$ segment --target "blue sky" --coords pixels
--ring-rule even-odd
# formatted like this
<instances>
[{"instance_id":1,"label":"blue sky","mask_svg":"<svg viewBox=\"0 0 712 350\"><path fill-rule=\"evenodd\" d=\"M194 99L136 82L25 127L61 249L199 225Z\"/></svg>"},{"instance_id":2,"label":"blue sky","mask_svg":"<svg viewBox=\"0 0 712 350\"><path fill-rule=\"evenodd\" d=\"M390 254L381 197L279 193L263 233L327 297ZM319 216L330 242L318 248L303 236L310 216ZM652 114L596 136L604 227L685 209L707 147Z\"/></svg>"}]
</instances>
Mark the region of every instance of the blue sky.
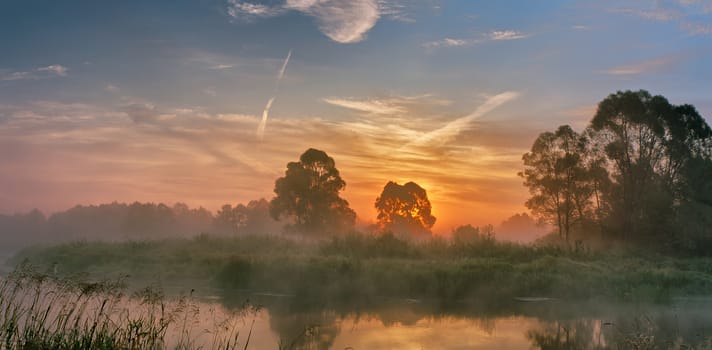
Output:
<instances>
[{"instance_id":1,"label":"blue sky","mask_svg":"<svg viewBox=\"0 0 712 350\"><path fill-rule=\"evenodd\" d=\"M619 89L643 89L665 96L675 104L692 103L709 122L712 117L712 73L707 64L712 58L712 0L568 1L325 0L276 0L74 1L4 0L0 6L0 155L0 213L38 208L52 212L80 203L139 200L172 202L181 201L216 209L222 204L270 196L274 179L308 147L322 148L335 158L347 182L346 195L363 221L373 221L373 201L387 180L416 181L429 191L442 231L466 220L480 225L522 211L526 192L517 176L521 157L538 133L569 123L580 130L593 115L597 102ZM255 133L264 118L264 135ZM416 141L418 149L403 148Z\"/></svg>"}]
</instances>

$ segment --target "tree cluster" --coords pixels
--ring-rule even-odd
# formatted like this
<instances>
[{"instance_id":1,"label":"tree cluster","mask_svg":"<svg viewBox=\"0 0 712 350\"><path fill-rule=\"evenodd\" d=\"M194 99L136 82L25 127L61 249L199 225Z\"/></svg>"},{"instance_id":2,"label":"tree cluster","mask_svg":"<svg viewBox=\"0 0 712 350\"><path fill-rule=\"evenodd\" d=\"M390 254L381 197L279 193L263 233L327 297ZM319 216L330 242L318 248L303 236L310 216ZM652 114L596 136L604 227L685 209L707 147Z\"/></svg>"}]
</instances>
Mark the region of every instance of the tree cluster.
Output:
<instances>
[{"instance_id":1,"label":"tree cluster","mask_svg":"<svg viewBox=\"0 0 712 350\"><path fill-rule=\"evenodd\" d=\"M356 216L346 200L340 197L340 193L346 185L335 165L335 161L323 151L310 148L300 156L300 161L287 163L286 176L276 179L274 191L276 195L269 204L270 212L275 220L285 219L289 221L288 228L294 231L315 236L346 232L353 229ZM390 232L404 238L423 238L430 237L432 227L436 219L431 213L431 206L425 189L413 182L400 185L394 182L387 182L380 196L376 199L375 206L378 211L378 228L383 232Z\"/></svg>"},{"instance_id":2,"label":"tree cluster","mask_svg":"<svg viewBox=\"0 0 712 350\"><path fill-rule=\"evenodd\" d=\"M712 240L712 148L712 130L692 105L672 105L666 98L641 91L616 92L601 101L597 111L586 130L579 134L566 124L551 132L543 132L535 141L530 151L523 155L524 169L520 174L532 194L526 204L535 216L555 226L560 236L568 241L573 230L586 234L597 232L605 236L639 244L663 245L669 248L683 248L701 251L709 247Z\"/></svg>"}]
</instances>

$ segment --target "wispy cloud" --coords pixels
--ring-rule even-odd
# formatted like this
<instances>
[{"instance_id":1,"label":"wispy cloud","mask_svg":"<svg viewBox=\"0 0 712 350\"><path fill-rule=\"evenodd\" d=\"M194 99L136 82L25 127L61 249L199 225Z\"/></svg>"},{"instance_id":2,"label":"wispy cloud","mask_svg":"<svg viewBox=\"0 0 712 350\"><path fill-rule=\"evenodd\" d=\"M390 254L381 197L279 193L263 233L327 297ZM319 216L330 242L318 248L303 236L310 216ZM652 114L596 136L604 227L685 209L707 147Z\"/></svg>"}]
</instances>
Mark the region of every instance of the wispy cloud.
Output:
<instances>
[{"instance_id":1,"label":"wispy cloud","mask_svg":"<svg viewBox=\"0 0 712 350\"><path fill-rule=\"evenodd\" d=\"M439 118L415 126L411 119L397 123L366 123L371 115L375 121L386 119L367 113L360 117L338 121L292 115L270 121L270 142L259 143L254 131L262 119L259 115L204 113L199 108L179 109L147 103L127 106L120 109L87 105L43 102L17 106L0 106L0 114L10 119L0 122L0 158L9 161L0 163L0 179L18 202L12 208L38 206L42 209L63 209L77 203L99 203L109 201L161 201L169 203L178 200L215 209L225 203L271 196L275 179L283 173L286 164L310 147L322 149L337 160L339 168L348 185L345 195L363 221L373 220L373 201L387 181L416 181L427 189L439 220L437 232L447 231L464 215L474 223L494 222L519 210L526 194L513 170L519 163L522 154L536 133L523 126L513 131L510 125L478 124L478 128L464 127L462 133L477 131L484 133L450 140L446 147L418 148L419 158L400 150L401 146L429 132L413 130L427 124L433 129L458 129ZM406 114L422 119L426 118L419 105L433 97L417 97ZM477 109L482 113L493 106L495 99ZM515 138L524 147L513 147L509 140ZM0 211L10 207L0 202ZM52 178L40 174L53 173Z\"/></svg>"},{"instance_id":2,"label":"wispy cloud","mask_svg":"<svg viewBox=\"0 0 712 350\"><path fill-rule=\"evenodd\" d=\"M355 43L364 40L366 33L372 29L380 17L379 6L375 0L328 0L324 1L308 0L287 0L286 7L300 11L315 17L319 25L320 30L328 37L334 41L341 43Z\"/></svg>"},{"instance_id":3,"label":"wispy cloud","mask_svg":"<svg viewBox=\"0 0 712 350\"><path fill-rule=\"evenodd\" d=\"M395 117L409 113L415 108L422 110L429 107L440 106L447 106L451 104L449 100L438 98L430 94L410 96L393 96L377 98L370 98L364 99L329 97L321 99L325 102L332 105L368 114L377 115L387 115Z\"/></svg>"},{"instance_id":4,"label":"wispy cloud","mask_svg":"<svg viewBox=\"0 0 712 350\"><path fill-rule=\"evenodd\" d=\"M690 35L707 35L712 34L712 26L708 24L711 19L712 9L712 1L708 0L672 0L668 1L656 0L651 5L645 8L636 7L616 8L609 10L613 13L619 13L633 16L653 21L664 22L677 22L682 30L686 32ZM700 20L705 18L705 22Z\"/></svg>"},{"instance_id":5,"label":"wispy cloud","mask_svg":"<svg viewBox=\"0 0 712 350\"><path fill-rule=\"evenodd\" d=\"M509 40L513 40L526 38L529 36L518 31L510 30L505 30L503 31L492 31L487 35L490 40L494 41Z\"/></svg>"},{"instance_id":6,"label":"wispy cloud","mask_svg":"<svg viewBox=\"0 0 712 350\"><path fill-rule=\"evenodd\" d=\"M351 99L329 98L324 98L323 101L330 104L341 107L368 113L379 114L400 114L405 112L407 110L403 106L388 100L357 100Z\"/></svg>"},{"instance_id":7,"label":"wispy cloud","mask_svg":"<svg viewBox=\"0 0 712 350\"><path fill-rule=\"evenodd\" d=\"M406 10L406 6L401 3L391 0L378 0L379 9L381 16L386 17L392 20L401 22L414 23L416 20L409 16Z\"/></svg>"},{"instance_id":8,"label":"wispy cloud","mask_svg":"<svg viewBox=\"0 0 712 350\"><path fill-rule=\"evenodd\" d=\"M149 104L143 104L135 103L121 108L126 114L133 122L138 124L145 123L153 123L167 120L175 118L176 115L172 113L167 113L159 111L155 105Z\"/></svg>"},{"instance_id":9,"label":"wispy cloud","mask_svg":"<svg viewBox=\"0 0 712 350\"><path fill-rule=\"evenodd\" d=\"M51 66L41 67L36 70L39 72L48 72L57 76L63 77L67 76L67 71L69 70L65 67L60 65L49 65Z\"/></svg>"},{"instance_id":10,"label":"wispy cloud","mask_svg":"<svg viewBox=\"0 0 712 350\"><path fill-rule=\"evenodd\" d=\"M429 132L423 135L406 145L405 148L412 146L426 146L441 145L451 140L455 136L470 126L472 122L502 105L518 97L519 93L511 91L507 91L490 97L472 113L466 116L458 118L435 130Z\"/></svg>"},{"instance_id":11,"label":"wispy cloud","mask_svg":"<svg viewBox=\"0 0 712 350\"><path fill-rule=\"evenodd\" d=\"M679 61L682 57L675 55L670 55L649 60L622 65L606 70L600 72L611 75L624 76L637 75L657 72Z\"/></svg>"},{"instance_id":12,"label":"wispy cloud","mask_svg":"<svg viewBox=\"0 0 712 350\"><path fill-rule=\"evenodd\" d=\"M683 16L680 12L672 9L657 6L652 9L623 8L615 8L610 10L609 12L629 15L649 20L665 22L679 19Z\"/></svg>"},{"instance_id":13,"label":"wispy cloud","mask_svg":"<svg viewBox=\"0 0 712 350\"><path fill-rule=\"evenodd\" d=\"M234 65L230 64L218 64L216 65L211 66L208 68L215 70L220 70L229 69L234 67Z\"/></svg>"},{"instance_id":14,"label":"wispy cloud","mask_svg":"<svg viewBox=\"0 0 712 350\"><path fill-rule=\"evenodd\" d=\"M684 22L680 25L686 32L692 35L712 35L712 24L707 24L691 22Z\"/></svg>"},{"instance_id":15,"label":"wispy cloud","mask_svg":"<svg viewBox=\"0 0 712 350\"><path fill-rule=\"evenodd\" d=\"M47 66L39 67L31 71L19 71L2 74L0 71L0 81L27 80L33 80L57 77L67 77L69 68L57 64Z\"/></svg>"},{"instance_id":16,"label":"wispy cloud","mask_svg":"<svg viewBox=\"0 0 712 350\"><path fill-rule=\"evenodd\" d=\"M281 14L285 11L282 7L276 6L270 6L262 4L246 2L239 0L228 0L228 6L227 10L229 15L234 18L240 20L247 20L245 21L253 20L257 18L263 18L276 16Z\"/></svg>"},{"instance_id":17,"label":"wispy cloud","mask_svg":"<svg viewBox=\"0 0 712 350\"><path fill-rule=\"evenodd\" d=\"M494 30L489 32L480 34L479 36L472 38L445 38L440 40L427 42L423 44L423 47L430 49L444 47L460 47L476 45L488 42L514 40L527 38L531 35L513 30Z\"/></svg>"},{"instance_id":18,"label":"wispy cloud","mask_svg":"<svg viewBox=\"0 0 712 350\"><path fill-rule=\"evenodd\" d=\"M21 72L14 72L6 73L2 75L0 75L0 80L3 81L23 80L28 79L36 79L35 75L31 72L19 71Z\"/></svg>"},{"instance_id":19,"label":"wispy cloud","mask_svg":"<svg viewBox=\"0 0 712 350\"><path fill-rule=\"evenodd\" d=\"M396 16L400 13L393 6L386 6L389 2L372 0L286 0L284 4L270 5L239 0L228 0L228 14L238 20L249 20L278 16L290 11L300 12L315 18L321 32L335 42L344 43L355 43L364 40L367 32L371 30L380 18L382 13L387 14L392 17Z\"/></svg>"}]
</instances>

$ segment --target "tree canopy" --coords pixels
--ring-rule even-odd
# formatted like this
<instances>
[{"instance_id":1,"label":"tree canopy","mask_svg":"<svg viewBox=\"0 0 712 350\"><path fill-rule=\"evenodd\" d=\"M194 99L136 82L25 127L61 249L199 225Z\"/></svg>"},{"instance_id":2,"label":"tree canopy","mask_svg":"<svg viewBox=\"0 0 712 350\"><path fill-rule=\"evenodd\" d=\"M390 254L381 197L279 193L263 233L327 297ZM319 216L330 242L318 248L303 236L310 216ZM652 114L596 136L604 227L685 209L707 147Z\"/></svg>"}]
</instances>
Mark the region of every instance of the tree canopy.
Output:
<instances>
[{"instance_id":1,"label":"tree canopy","mask_svg":"<svg viewBox=\"0 0 712 350\"><path fill-rule=\"evenodd\" d=\"M385 185L381 194L376 200L375 207L378 211L378 226L385 231L390 231L398 235L430 236L430 229L434 224L436 219L431 213L431 204L427 197L427 191L412 181L402 185L390 181Z\"/></svg>"},{"instance_id":2,"label":"tree canopy","mask_svg":"<svg viewBox=\"0 0 712 350\"><path fill-rule=\"evenodd\" d=\"M301 155L299 161L288 163L285 176L276 180L274 191L276 195L270 202L270 214L276 220L282 219L286 217L293 220L291 227L300 232L306 233L321 234L329 232L341 232L351 229L354 225L356 214L349 206L348 202L339 196L339 192L345 188L346 183L341 177L333 159L323 151L311 148Z\"/></svg>"},{"instance_id":3,"label":"tree canopy","mask_svg":"<svg viewBox=\"0 0 712 350\"><path fill-rule=\"evenodd\" d=\"M595 160L595 154L590 151L587 137L576 133L568 124L560 127L554 132L543 132L535 141L530 152L524 154L522 158L526 169L518 174L525 179L524 185L528 187L532 196L525 204L539 219L557 227L559 235L568 239L572 226L585 220L595 211L593 197L599 189L601 180L606 175L605 170L600 167L600 162Z\"/></svg>"},{"instance_id":4,"label":"tree canopy","mask_svg":"<svg viewBox=\"0 0 712 350\"><path fill-rule=\"evenodd\" d=\"M698 249L705 242L712 242L712 230L709 218L712 213L712 206L709 200L712 194L708 181L712 167L712 130L692 105L672 105L664 97L642 90L618 92L610 95L600 102L596 113L585 131L579 135L566 125L554 131L540 134L529 152L523 156L525 169L521 174L532 195L526 204L536 216L556 225L566 238L571 227L585 230L583 223L594 222L602 233L632 242Z\"/></svg>"}]
</instances>

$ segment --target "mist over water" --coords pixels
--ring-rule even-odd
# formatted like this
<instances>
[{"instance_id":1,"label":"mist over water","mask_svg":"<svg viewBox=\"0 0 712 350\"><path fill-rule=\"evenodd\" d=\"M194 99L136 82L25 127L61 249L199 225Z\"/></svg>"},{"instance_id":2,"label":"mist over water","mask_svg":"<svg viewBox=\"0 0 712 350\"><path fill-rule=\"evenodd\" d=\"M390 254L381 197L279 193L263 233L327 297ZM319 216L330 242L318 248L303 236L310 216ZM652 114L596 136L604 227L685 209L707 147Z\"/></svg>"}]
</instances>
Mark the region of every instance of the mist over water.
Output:
<instances>
[{"instance_id":1,"label":"mist over water","mask_svg":"<svg viewBox=\"0 0 712 350\"><path fill-rule=\"evenodd\" d=\"M705 347L709 345L708 329L712 323L712 299L679 300L666 305L586 302L574 303L553 300L533 302L504 301L499 307L473 308L463 304L458 307L443 308L421 300L392 299L383 301L378 305L359 307L344 305L334 308L304 305L292 296L261 295L232 295L237 301L246 297L261 308L235 316L242 309L233 305L229 299L197 298L196 304L200 310L210 310L194 316L195 330L214 330L216 321L231 318L232 331L238 329L241 335L251 331L250 349L277 349L281 343L291 349L425 349L553 349L615 349L636 347L664 349L682 345ZM215 333L197 333L194 344L210 347Z\"/></svg>"}]
</instances>

